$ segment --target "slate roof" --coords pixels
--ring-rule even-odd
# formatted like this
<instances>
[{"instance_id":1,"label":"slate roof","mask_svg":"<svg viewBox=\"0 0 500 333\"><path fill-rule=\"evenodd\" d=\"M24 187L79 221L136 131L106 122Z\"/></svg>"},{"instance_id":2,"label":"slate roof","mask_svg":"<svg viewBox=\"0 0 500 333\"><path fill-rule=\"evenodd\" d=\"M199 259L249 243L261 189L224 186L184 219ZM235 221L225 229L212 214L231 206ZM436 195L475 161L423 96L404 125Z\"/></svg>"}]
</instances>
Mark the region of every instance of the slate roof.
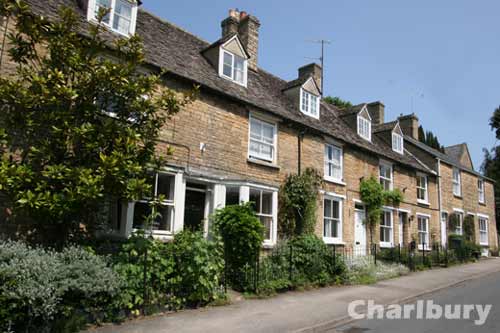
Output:
<instances>
[{"instance_id":1,"label":"slate roof","mask_svg":"<svg viewBox=\"0 0 500 333\"><path fill-rule=\"evenodd\" d=\"M136 32L143 40L147 63L159 69L166 69L170 75L188 80L205 88L278 116L291 122L305 126L312 130L337 139L345 143L375 154L381 157L420 171L429 172L429 169L421 165L411 155L401 155L396 153L376 136L369 142L359 137L342 119L341 115L346 115L339 109L326 103L321 103L320 120L305 115L282 93L289 83L261 69L257 71L248 70L248 84L246 88L227 80L220 78L217 71L201 53L212 44L144 10L139 7ZM77 4L77 0L27 0L35 14L40 14L51 19L57 18L58 7L64 5L73 9L81 14L82 34L88 29L89 24L86 19L86 14ZM366 104L361 104L350 109L349 113L359 111ZM116 34L108 33L103 36L109 39L116 39Z\"/></svg>"},{"instance_id":2,"label":"slate roof","mask_svg":"<svg viewBox=\"0 0 500 333\"><path fill-rule=\"evenodd\" d=\"M435 149L430 147L423 143L409 136L405 135L404 139L412 144L417 147L433 156L438 159L448 164L467 172L475 175L482 178L487 179L494 182L494 180L485 176L471 168L470 168L459 163L458 159L456 157L456 149L451 150L453 155L448 155L447 153L443 153Z\"/></svg>"},{"instance_id":3,"label":"slate roof","mask_svg":"<svg viewBox=\"0 0 500 333\"><path fill-rule=\"evenodd\" d=\"M455 160L457 164L461 164L460 159L461 161L461 156L465 153L470 156L469 153L468 148L466 143L462 143L460 144L459 144L447 147L444 148L445 152L451 159Z\"/></svg>"},{"instance_id":4,"label":"slate roof","mask_svg":"<svg viewBox=\"0 0 500 333\"><path fill-rule=\"evenodd\" d=\"M387 122L382 124L378 124L371 126L373 127L372 129L373 133L376 133L386 131L392 131L395 127L398 122L396 121L390 121L392 122Z\"/></svg>"}]
</instances>

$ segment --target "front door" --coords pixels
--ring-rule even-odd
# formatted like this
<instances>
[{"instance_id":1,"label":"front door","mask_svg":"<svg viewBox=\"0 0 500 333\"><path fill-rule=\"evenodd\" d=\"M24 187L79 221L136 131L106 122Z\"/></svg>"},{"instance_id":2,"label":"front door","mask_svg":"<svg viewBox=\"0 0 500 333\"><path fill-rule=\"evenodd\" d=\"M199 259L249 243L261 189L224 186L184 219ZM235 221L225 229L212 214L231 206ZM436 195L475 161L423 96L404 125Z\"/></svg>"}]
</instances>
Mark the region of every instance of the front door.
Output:
<instances>
[{"instance_id":1,"label":"front door","mask_svg":"<svg viewBox=\"0 0 500 333\"><path fill-rule=\"evenodd\" d=\"M206 187L195 184L189 184L188 182L186 190L185 203L184 225L184 229L194 231L204 231L204 226L206 203Z\"/></svg>"},{"instance_id":2,"label":"front door","mask_svg":"<svg viewBox=\"0 0 500 333\"><path fill-rule=\"evenodd\" d=\"M446 246L447 244L447 227L448 215L446 212L442 212L441 215L441 244L442 246Z\"/></svg>"},{"instance_id":3,"label":"front door","mask_svg":"<svg viewBox=\"0 0 500 333\"><path fill-rule=\"evenodd\" d=\"M399 212L399 229L398 227L399 234L399 243L402 247L404 244L403 238L404 236L403 232L405 216L406 213Z\"/></svg>"},{"instance_id":4,"label":"front door","mask_svg":"<svg viewBox=\"0 0 500 333\"><path fill-rule=\"evenodd\" d=\"M354 224L355 224L354 229L354 255L366 255L367 241L367 237L365 219L366 217L364 205L357 204L355 205Z\"/></svg>"}]
</instances>

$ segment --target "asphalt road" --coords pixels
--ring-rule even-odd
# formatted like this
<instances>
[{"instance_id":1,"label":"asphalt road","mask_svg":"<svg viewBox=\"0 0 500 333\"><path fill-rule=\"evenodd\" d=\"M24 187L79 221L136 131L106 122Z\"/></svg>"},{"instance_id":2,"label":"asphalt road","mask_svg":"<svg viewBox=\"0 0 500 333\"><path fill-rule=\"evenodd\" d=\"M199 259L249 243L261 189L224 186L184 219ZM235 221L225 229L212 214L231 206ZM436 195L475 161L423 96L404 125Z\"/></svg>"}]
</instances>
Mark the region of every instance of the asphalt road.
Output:
<instances>
[{"instance_id":1,"label":"asphalt road","mask_svg":"<svg viewBox=\"0 0 500 333\"><path fill-rule=\"evenodd\" d=\"M457 333L465 333L500 332L500 271L478 279L465 282L453 287L445 289L412 301L406 304L412 304L416 306L418 300L424 300L426 305L428 300L432 300L434 304L438 304L442 306L448 304L452 305L477 304L485 305L490 304L492 305L491 309L484 324L480 326L475 324L475 320L479 319L477 310L472 312L469 319L415 319L416 314L413 313L412 319L387 319L385 315L383 319L362 319L337 328L332 332L345 333L374 333L378 332L389 333L393 332L416 333L450 332ZM367 307L359 307L357 312L363 312ZM424 311L424 318L426 311Z\"/></svg>"}]
</instances>

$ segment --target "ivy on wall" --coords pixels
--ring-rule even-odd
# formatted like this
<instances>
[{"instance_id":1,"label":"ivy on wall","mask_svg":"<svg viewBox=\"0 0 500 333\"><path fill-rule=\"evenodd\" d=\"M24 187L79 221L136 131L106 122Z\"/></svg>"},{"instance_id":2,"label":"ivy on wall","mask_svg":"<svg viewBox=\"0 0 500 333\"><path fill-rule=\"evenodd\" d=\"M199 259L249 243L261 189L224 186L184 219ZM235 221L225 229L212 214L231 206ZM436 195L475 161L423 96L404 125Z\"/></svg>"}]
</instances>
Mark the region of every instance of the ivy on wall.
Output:
<instances>
[{"instance_id":1,"label":"ivy on wall","mask_svg":"<svg viewBox=\"0 0 500 333\"><path fill-rule=\"evenodd\" d=\"M279 214L279 233L281 237L288 238L295 236L306 234L313 233L316 222L316 216L318 192L322 182L320 174L314 169L309 168L300 174L294 174L288 175L279 192L279 201L280 205Z\"/></svg>"},{"instance_id":2,"label":"ivy on wall","mask_svg":"<svg viewBox=\"0 0 500 333\"><path fill-rule=\"evenodd\" d=\"M365 222L369 229L370 233L370 240L373 244L373 230L378 223L379 225L382 212L382 207L386 204L394 206L398 206L404 197L400 190L396 189L391 191L386 191L377 179L373 175L370 178L362 180L360 184L360 191L361 199L365 205L367 214Z\"/></svg>"}]
</instances>

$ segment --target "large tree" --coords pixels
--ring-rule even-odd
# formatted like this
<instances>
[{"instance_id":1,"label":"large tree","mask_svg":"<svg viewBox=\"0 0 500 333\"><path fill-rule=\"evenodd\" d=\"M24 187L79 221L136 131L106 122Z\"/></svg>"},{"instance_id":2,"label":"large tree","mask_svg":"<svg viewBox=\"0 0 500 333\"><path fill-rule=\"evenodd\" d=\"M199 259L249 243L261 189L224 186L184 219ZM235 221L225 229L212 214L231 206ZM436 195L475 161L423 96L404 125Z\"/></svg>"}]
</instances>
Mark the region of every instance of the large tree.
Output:
<instances>
[{"instance_id":1,"label":"large tree","mask_svg":"<svg viewBox=\"0 0 500 333\"><path fill-rule=\"evenodd\" d=\"M496 217L497 226L497 230L500 230L500 146L496 146L489 151L487 149L483 149L484 153L484 160L481 169L484 175L496 181L494 185L495 191ZM500 107L497 107L490 119L490 125L493 131L495 131L496 139L499 140L500 138Z\"/></svg>"},{"instance_id":2,"label":"large tree","mask_svg":"<svg viewBox=\"0 0 500 333\"><path fill-rule=\"evenodd\" d=\"M104 42L100 25L92 26L88 34L81 34L77 16L71 9L60 8L58 21L49 21L32 13L23 1L0 0L0 15L14 17L17 32L8 36L10 44L9 56L17 65L17 76L0 78L0 195L12 219L22 217L40 225L52 225L63 240L84 234L89 234L102 224L102 203L109 199L132 200L151 192L150 173L163 162L154 152L160 130L169 116L177 112L182 105L192 100L191 91L180 96L161 85L161 75L144 75L144 53L140 37L118 38L113 42Z\"/></svg>"}]
</instances>

